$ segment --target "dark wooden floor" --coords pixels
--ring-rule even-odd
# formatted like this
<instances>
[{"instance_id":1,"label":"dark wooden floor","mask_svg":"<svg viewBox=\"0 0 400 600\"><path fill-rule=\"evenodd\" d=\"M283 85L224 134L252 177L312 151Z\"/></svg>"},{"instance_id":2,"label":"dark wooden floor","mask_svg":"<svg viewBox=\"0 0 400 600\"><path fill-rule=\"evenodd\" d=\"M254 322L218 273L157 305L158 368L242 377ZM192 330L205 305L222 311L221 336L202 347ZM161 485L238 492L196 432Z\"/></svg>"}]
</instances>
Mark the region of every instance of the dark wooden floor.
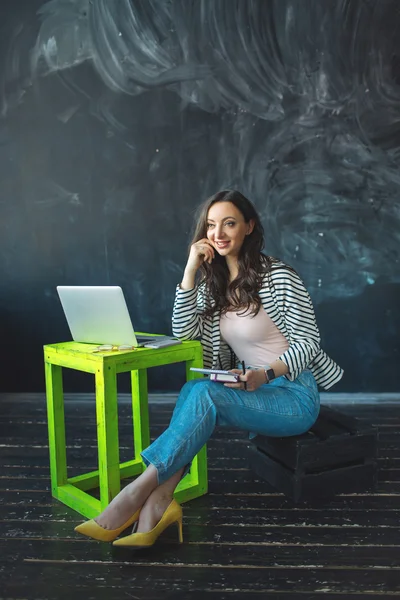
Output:
<instances>
[{"instance_id":1,"label":"dark wooden floor","mask_svg":"<svg viewBox=\"0 0 400 600\"><path fill-rule=\"evenodd\" d=\"M339 407L347 412L380 426L379 488L375 493L339 496L324 506L295 506L253 475L247 466L247 441L241 432L217 430L209 445L209 495L184 505L184 544L178 545L173 527L149 550L131 551L83 538L72 530L81 519L77 513L52 499L49 490L47 428L44 399L27 400L22 396L0 400L0 598L17 599L160 599L202 598L229 599L267 598L273 600L366 598L373 600L400 596L400 405L372 405ZM66 408L70 475L96 468L95 423L94 404L86 402L68 402ZM131 458L131 427L129 421L129 404L122 403L120 412L121 432L121 459ZM168 422L172 407L158 404L151 407L152 436L158 436Z\"/></svg>"}]
</instances>

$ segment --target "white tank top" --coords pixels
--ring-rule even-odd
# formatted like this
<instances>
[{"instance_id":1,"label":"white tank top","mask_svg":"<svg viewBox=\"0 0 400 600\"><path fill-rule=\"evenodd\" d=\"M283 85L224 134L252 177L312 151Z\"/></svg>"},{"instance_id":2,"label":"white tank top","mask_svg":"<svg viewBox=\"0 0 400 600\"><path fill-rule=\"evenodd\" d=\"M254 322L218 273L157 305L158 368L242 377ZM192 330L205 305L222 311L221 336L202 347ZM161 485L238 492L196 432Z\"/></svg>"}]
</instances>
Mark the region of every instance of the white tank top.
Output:
<instances>
[{"instance_id":1,"label":"white tank top","mask_svg":"<svg viewBox=\"0 0 400 600\"><path fill-rule=\"evenodd\" d=\"M235 353L239 360L244 360L246 365L257 366L261 366L272 363L289 348L288 342L261 305L258 315L253 317L247 313L243 315L243 312L228 312L221 316L220 323L221 336L225 340Z\"/></svg>"}]
</instances>

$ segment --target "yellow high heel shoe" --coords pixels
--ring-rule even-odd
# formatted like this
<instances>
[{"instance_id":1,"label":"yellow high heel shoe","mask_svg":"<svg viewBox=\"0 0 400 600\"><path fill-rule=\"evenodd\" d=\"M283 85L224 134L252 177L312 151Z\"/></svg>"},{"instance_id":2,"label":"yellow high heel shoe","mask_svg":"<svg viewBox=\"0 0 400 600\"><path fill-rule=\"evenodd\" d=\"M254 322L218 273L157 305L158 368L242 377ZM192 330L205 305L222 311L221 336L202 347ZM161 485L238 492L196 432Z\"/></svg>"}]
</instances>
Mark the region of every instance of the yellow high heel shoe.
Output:
<instances>
[{"instance_id":1,"label":"yellow high heel shoe","mask_svg":"<svg viewBox=\"0 0 400 600\"><path fill-rule=\"evenodd\" d=\"M120 527L112 530L106 529L97 524L93 519L85 522L77 526L74 530L79 533L88 537L90 537L99 541L110 542L116 539L120 533L137 521L139 520L140 508L133 516Z\"/></svg>"},{"instance_id":2,"label":"yellow high heel shoe","mask_svg":"<svg viewBox=\"0 0 400 600\"><path fill-rule=\"evenodd\" d=\"M172 501L164 513L161 519L155 527L148 532L142 533L134 533L113 542L113 546L126 547L147 547L152 546L163 531L169 526L174 523L178 525L179 543L183 543L182 522L182 508L174 499Z\"/></svg>"}]
</instances>

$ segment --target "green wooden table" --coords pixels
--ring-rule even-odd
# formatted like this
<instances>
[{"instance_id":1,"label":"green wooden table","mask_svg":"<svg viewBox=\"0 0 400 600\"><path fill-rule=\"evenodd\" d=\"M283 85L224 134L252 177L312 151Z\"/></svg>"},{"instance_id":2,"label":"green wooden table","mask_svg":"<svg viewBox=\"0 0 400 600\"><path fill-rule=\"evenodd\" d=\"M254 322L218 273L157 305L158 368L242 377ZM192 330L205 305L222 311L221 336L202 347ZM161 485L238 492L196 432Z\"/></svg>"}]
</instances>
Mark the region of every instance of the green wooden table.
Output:
<instances>
[{"instance_id":1,"label":"green wooden table","mask_svg":"<svg viewBox=\"0 0 400 600\"><path fill-rule=\"evenodd\" d=\"M201 343L197 341L188 341L181 344L159 349L142 348L124 351L93 352L97 345L70 342L53 344L44 347L51 481L52 495L87 518L92 518L98 515L119 492L122 478L138 476L146 468L139 453L150 444L147 381L147 368L181 362L186 362L186 377L188 381L200 375L191 371L189 367L203 367ZM98 455L98 470L73 477L67 475L66 445L62 375L63 367L93 374L95 378ZM131 372L133 431L133 459L120 464L119 453L117 386L117 373ZM178 502L184 502L206 493L208 484L206 447L203 447L193 461L190 471L178 485L175 495ZM94 488L100 488L100 501L86 491Z\"/></svg>"}]
</instances>

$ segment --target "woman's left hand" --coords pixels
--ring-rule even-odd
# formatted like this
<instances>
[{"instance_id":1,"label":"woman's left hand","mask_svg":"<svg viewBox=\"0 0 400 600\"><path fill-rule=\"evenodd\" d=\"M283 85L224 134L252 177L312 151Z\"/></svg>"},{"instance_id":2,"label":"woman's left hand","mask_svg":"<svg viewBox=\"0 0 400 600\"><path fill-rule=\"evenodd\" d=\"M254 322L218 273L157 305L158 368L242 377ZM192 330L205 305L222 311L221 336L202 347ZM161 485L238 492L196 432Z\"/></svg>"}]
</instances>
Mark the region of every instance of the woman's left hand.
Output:
<instances>
[{"instance_id":1,"label":"woman's left hand","mask_svg":"<svg viewBox=\"0 0 400 600\"><path fill-rule=\"evenodd\" d=\"M224 383L225 386L235 389L239 389L249 391L254 391L262 385L266 383L265 373L263 369L255 370L247 370L245 375L243 375L241 370L237 369L233 369L229 371L240 375L240 382L234 383Z\"/></svg>"}]
</instances>

